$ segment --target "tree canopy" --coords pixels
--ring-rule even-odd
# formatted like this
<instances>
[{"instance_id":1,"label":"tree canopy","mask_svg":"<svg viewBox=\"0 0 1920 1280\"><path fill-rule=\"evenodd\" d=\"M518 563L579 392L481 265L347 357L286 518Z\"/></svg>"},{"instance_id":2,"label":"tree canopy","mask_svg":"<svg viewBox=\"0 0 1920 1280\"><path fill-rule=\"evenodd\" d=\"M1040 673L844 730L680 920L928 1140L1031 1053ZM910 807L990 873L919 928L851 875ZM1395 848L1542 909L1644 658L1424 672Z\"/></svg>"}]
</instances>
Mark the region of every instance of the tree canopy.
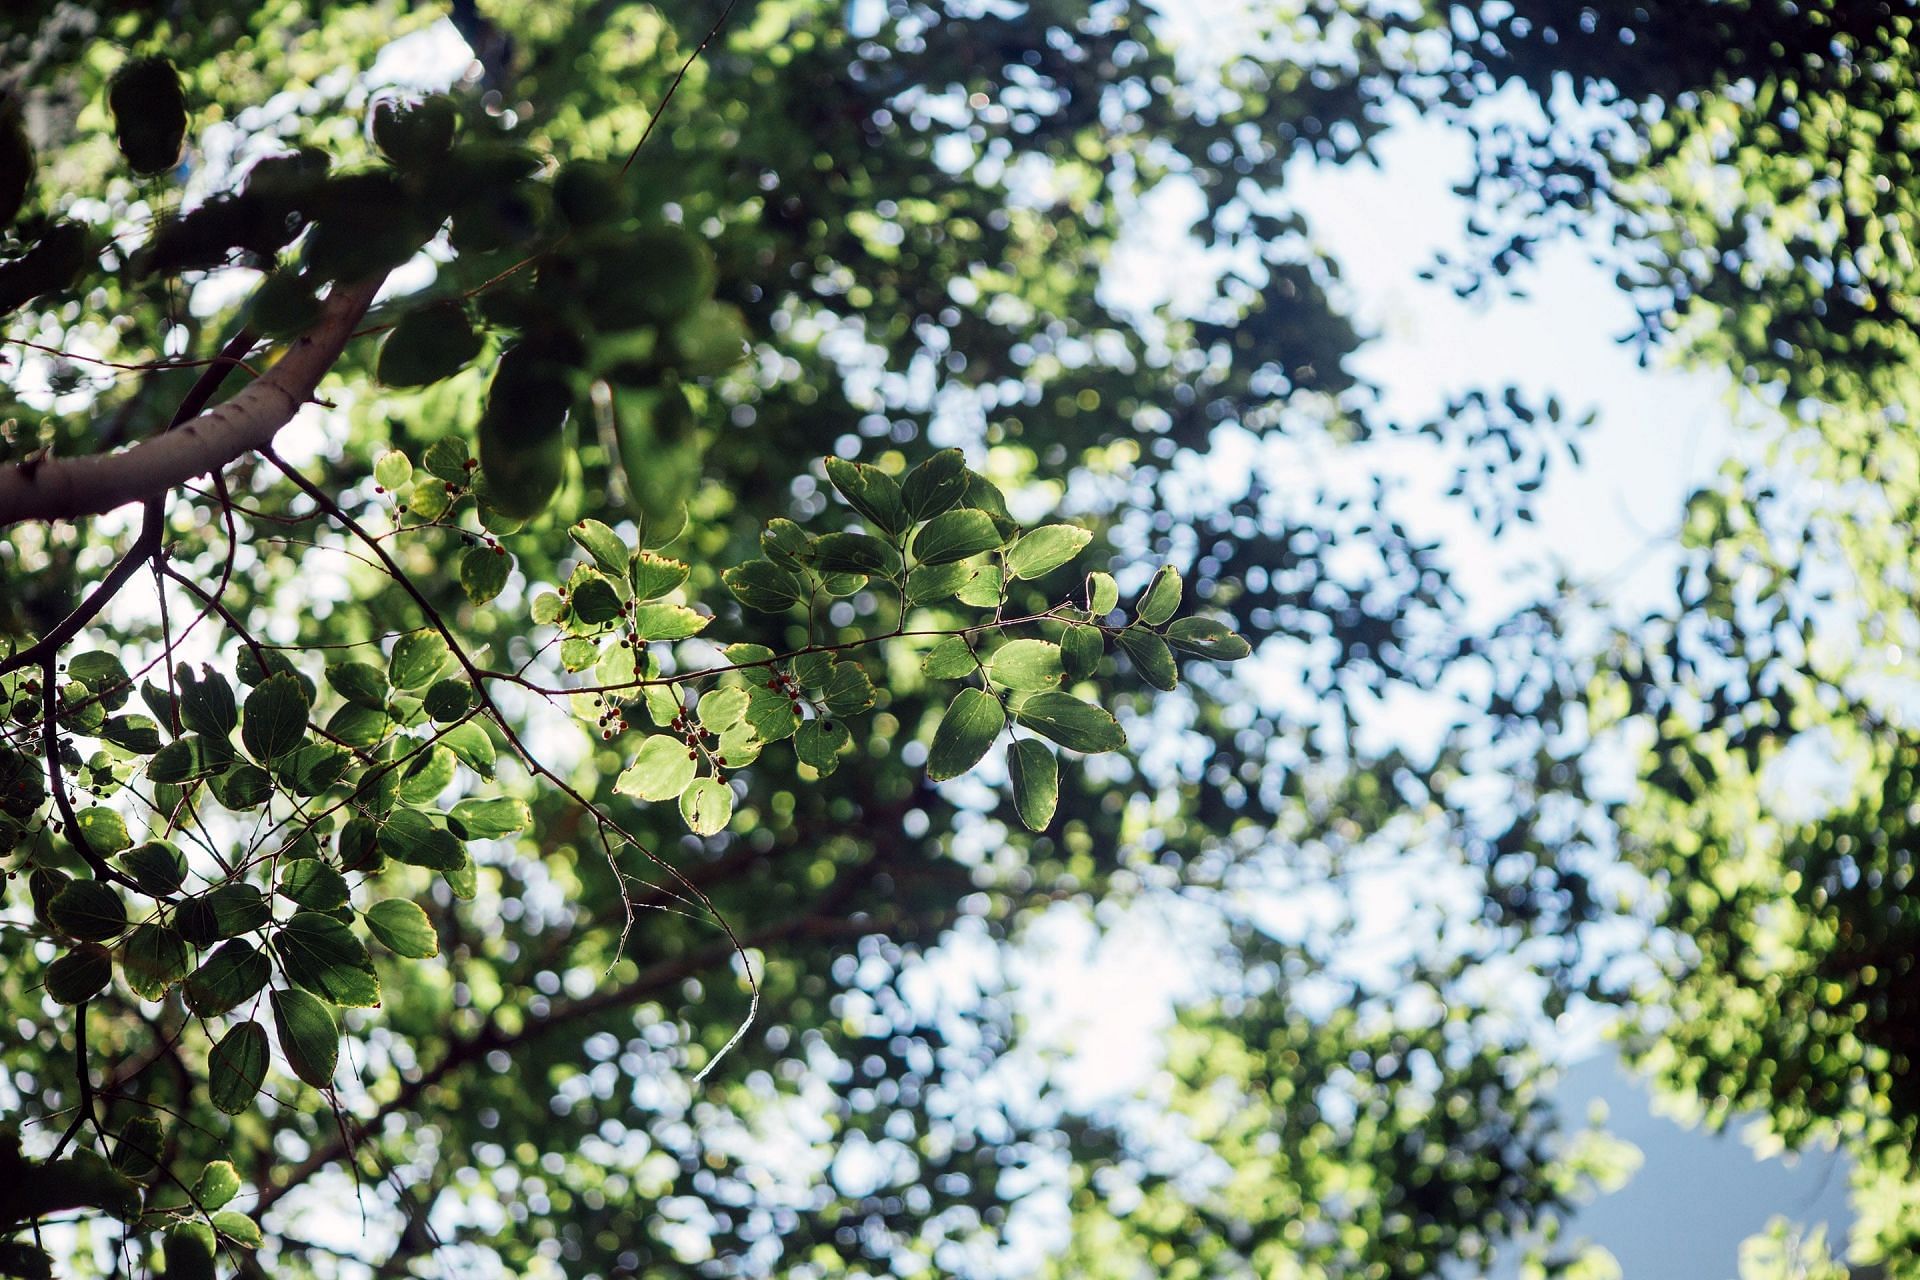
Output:
<instances>
[{"instance_id":1,"label":"tree canopy","mask_svg":"<svg viewBox=\"0 0 1920 1280\"><path fill-rule=\"evenodd\" d=\"M1 956L0 1274L1000 1275L1430 1275L1518 1249L1544 1274L1593 1273L1567 1216L1628 1162L1604 1134L1563 1132L1545 1098L1553 1020L1577 1003L1623 1006L1642 1062L1717 1120L1758 1110L1782 1145L1838 1137L1858 1159L1856 1257L1905 1273L1915 1181L1907 890L1915 751L1897 665L1911 633L1912 394L1911 18L1895 3L1315 4L1252 13L1227 54L1183 46L1150 6L750 3L73 3L17 4L0 24L0 369L0 707ZM1448 559L1368 458L1419 439L1493 536L1527 522L1578 436L1559 404L1493 385L1400 423L1349 363L1365 339L1288 183L1298 165L1360 162L1407 111L1440 113L1476 136L1474 255L1435 269L1464 292L1523 280L1537 245L1581 232L1637 302L1645 349L1733 367L1771 448L1691 499L1672 609L1594 636L1588 595L1555 591L1492 628L1476 623ZM1078 1100L1018 1005L1019 948L1062 911L1111 927L1130 913L1166 913L1203 990L1183 1002L1155 1083L1125 1106ZM1349 910L1303 935L1263 920L1261 903L1428 863L1479 907L1356 967ZM1172 183L1199 195L1204 300L1133 302L1110 271L1151 192ZM1468 705L1437 750L1366 745L1381 704L1442 689ZM1829 805L1782 805L1778 789L1809 751L1848 766ZM1642 763L1627 799L1590 789L1586 756L1611 749ZM1277 465L1300 448L1341 451L1363 479ZM1657 974L1616 954L1623 920L1654 940ZM414 71L453 47L451 84Z\"/></svg>"}]
</instances>

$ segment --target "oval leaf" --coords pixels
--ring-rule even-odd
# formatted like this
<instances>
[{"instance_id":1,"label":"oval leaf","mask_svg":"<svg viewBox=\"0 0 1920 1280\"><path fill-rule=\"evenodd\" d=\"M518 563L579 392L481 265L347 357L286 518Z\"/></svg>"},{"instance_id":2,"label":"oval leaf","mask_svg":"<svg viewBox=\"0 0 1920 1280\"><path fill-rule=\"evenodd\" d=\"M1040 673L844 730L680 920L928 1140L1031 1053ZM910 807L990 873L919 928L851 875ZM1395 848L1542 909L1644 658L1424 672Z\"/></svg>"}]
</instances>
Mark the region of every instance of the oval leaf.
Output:
<instances>
[{"instance_id":1,"label":"oval leaf","mask_svg":"<svg viewBox=\"0 0 1920 1280\"><path fill-rule=\"evenodd\" d=\"M389 899L373 904L364 914L367 925L373 936L389 949L401 956L418 959L433 957L439 953L437 936L425 911L414 901L402 899Z\"/></svg>"},{"instance_id":2,"label":"oval leaf","mask_svg":"<svg viewBox=\"0 0 1920 1280\"><path fill-rule=\"evenodd\" d=\"M733 795L730 788L723 782L711 777L703 777L694 781L680 797L681 813L690 830L699 835L713 835L724 829L732 817Z\"/></svg>"},{"instance_id":3,"label":"oval leaf","mask_svg":"<svg viewBox=\"0 0 1920 1280\"><path fill-rule=\"evenodd\" d=\"M697 753L682 740L665 734L656 734L648 737L642 744L634 761L616 780L614 791L645 801L663 801L678 798L688 789L698 768Z\"/></svg>"},{"instance_id":4,"label":"oval leaf","mask_svg":"<svg viewBox=\"0 0 1920 1280\"><path fill-rule=\"evenodd\" d=\"M1044 692L1032 696L1018 706L1013 713L1018 721L1053 741L1070 749L1089 754L1115 750L1125 745L1125 736L1114 717L1103 709L1062 692Z\"/></svg>"},{"instance_id":5,"label":"oval leaf","mask_svg":"<svg viewBox=\"0 0 1920 1280\"><path fill-rule=\"evenodd\" d=\"M935 565L956 561L1000 547L1002 539L990 516L985 512L972 508L949 511L935 518L920 529L913 539L912 554L919 563Z\"/></svg>"},{"instance_id":6,"label":"oval leaf","mask_svg":"<svg viewBox=\"0 0 1920 1280\"><path fill-rule=\"evenodd\" d=\"M250 1020L233 1028L214 1047L208 1059L209 1092L214 1105L226 1114L235 1115L249 1108L263 1084L269 1060L268 1040L265 1030L257 1021Z\"/></svg>"},{"instance_id":7,"label":"oval leaf","mask_svg":"<svg viewBox=\"0 0 1920 1280\"><path fill-rule=\"evenodd\" d=\"M943 781L966 773L982 758L1005 726L1006 714L1001 702L989 692L969 687L956 695L942 719L928 753L927 776L934 781Z\"/></svg>"},{"instance_id":8,"label":"oval leaf","mask_svg":"<svg viewBox=\"0 0 1920 1280\"><path fill-rule=\"evenodd\" d=\"M380 984L363 945L340 920L320 912L304 911L296 913L273 937L273 945L290 980L340 1006L369 1007L379 1004Z\"/></svg>"},{"instance_id":9,"label":"oval leaf","mask_svg":"<svg viewBox=\"0 0 1920 1280\"><path fill-rule=\"evenodd\" d=\"M332 1013L320 1000L304 991L293 989L274 989L271 996L280 1047L295 1075L310 1085L321 1088L330 1087L338 1059L339 1032Z\"/></svg>"},{"instance_id":10,"label":"oval leaf","mask_svg":"<svg viewBox=\"0 0 1920 1280\"><path fill-rule=\"evenodd\" d=\"M1006 564L1008 572L1015 578L1028 579L1037 578L1071 561L1091 540L1092 532L1076 526L1064 524L1052 524L1032 530L1016 541L1007 553Z\"/></svg>"}]
</instances>

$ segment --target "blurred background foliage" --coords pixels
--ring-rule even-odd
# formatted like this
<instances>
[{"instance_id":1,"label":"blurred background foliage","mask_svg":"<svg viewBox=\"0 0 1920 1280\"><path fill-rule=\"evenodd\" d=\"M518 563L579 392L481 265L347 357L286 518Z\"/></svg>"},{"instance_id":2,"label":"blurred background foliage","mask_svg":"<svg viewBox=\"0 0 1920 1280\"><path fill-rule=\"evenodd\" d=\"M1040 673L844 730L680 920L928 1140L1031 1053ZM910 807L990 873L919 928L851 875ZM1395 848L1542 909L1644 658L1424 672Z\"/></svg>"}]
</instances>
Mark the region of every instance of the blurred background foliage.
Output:
<instances>
[{"instance_id":1,"label":"blurred background foliage","mask_svg":"<svg viewBox=\"0 0 1920 1280\"><path fill-rule=\"evenodd\" d=\"M846 522L813 458L851 456L895 473L956 444L1026 520L1073 519L1129 594L1164 560L1257 647L1254 661L1117 698L1135 750L1069 766L1049 830L1025 832L999 787L925 781L925 745L944 699L904 640L873 661L878 702L850 760L826 778L776 752L746 768L733 824L709 838L611 791L625 758L534 697L501 697L530 743L707 894L751 955L764 997L750 1036L696 1085L747 1010L734 946L664 887L638 890L634 926L578 801L506 767L501 782L532 808L528 832L481 848L473 898L418 881L443 959L382 968L382 1007L353 1013L336 1097L280 1074L256 1108L229 1118L206 1101L206 1043L183 1005L113 986L86 1006L107 1129L158 1116L166 1172L231 1159L265 1238L256 1251L223 1241L219 1266L252 1274L871 1275L1425 1276L1523 1250L1545 1274L1603 1271L1562 1228L1573 1203L1632 1163L1601 1135L1562 1133L1542 1098L1560 1018L1620 1006L1638 1059L1713 1122L1755 1112L1784 1146L1837 1138L1856 1159L1855 1261L1913 1275L1912 873L1914 572L1914 19L1896 0L1676 0L1247 6L1216 50L1175 46L1150 5L743 2L659 108L717 9L680 3L14 4L0 25L8 100L39 160L9 251L25 253L57 218L85 225L101 252L76 281L7 318L9 456L90 454L161 430L198 371L115 368L216 352L243 316L260 267L142 271L157 227L239 185L259 156L315 144L348 169L374 158L364 121L384 48L449 20L474 61L456 92L466 134L616 167L656 122L619 186L634 226L683 228L710 250L712 299L735 310L752 352L743 365L593 346L599 398L569 418L559 491L543 515L499 534L514 570L499 596L476 605L455 568L476 532L431 524L384 541L415 585L495 667L538 659L527 603L573 571L573 519L657 524L685 502L689 597L716 612L712 635L789 650L824 632L736 607L718 575L755 555L766 521ZM1295 166L1358 163L1402 111L1441 113L1476 137L1473 251L1434 269L1463 292L1521 285L1538 247L1577 231L1637 302L1645 350L1733 368L1763 443L1674 516L1686 548L1670 608L1623 625L1571 587L1486 627L1368 452L1424 432L1490 532L1522 526L1579 435L1558 407L1491 386L1421 424L1391 421L1347 361L1365 339L1288 188ZM659 266L618 237L586 237L501 280L553 217L545 171L401 269L390 309L473 294L488 343L465 371L420 391L379 383L372 339L347 347L298 462L343 511L384 532L406 522L371 474L382 451L473 437L502 340L567 307L617 306ZM297 490L250 458L229 472L237 528L198 485L174 493L166 518L169 564L210 585L236 547L226 606L312 678L331 653L419 625L415 602ZM1020 954L1063 913L1118 932L1164 917L1168 967L1189 975L1163 1063L1136 1099L1088 1105L1020 1010ZM55 949L30 900L28 865L82 865L51 835L16 849L1 936L6 1118L38 1159L75 1108L75 1018L40 990ZM107 519L14 527L0 550L8 642L31 645L100 578L132 526ZM1105 269L1149 192L1177 180L1204 197L1194 234L1219 266L1199 304L1134 304ZM193 123L182 163L157 179L131 175L113 142L107 80L131 50L179 67ZM64 1275L152 1267L153 1233L91 1213L40 1225ZM1379 745L1380 707L1437 690L1457 700L1440 743ZM130 599L85 636L133 662L164 644L160 615ZM1822 1274L1827 1244L1778 1234L1748 1250L1754 1274ZM893 604L863 592L812 622L837 641L886 630ZM1394 948L1359 931L1365 892L1407 898ZM1260 465L1305 441L1359 460L1340 476ZM1590 759L1630 759L1641 781L1626 797L1590 790ZM1274 902L1332 890L1307 928L1274 923ZM352 247L374 253L396 210L372 203ZM244 646L227 634L204 656L233 672ZM188 1203L162 1171L149 1204Z\"/></svg>"}]
</instances>

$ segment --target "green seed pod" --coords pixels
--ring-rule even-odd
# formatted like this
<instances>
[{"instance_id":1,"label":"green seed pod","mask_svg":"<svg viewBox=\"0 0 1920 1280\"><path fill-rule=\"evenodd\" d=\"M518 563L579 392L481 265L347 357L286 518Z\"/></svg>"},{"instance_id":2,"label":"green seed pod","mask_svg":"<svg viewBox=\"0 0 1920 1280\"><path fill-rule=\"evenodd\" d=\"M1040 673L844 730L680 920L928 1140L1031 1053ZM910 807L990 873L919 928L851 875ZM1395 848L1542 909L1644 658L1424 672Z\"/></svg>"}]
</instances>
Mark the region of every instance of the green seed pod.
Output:
<instances>
[{"instance_id":1,"label":"green seed pod","mask_svg":"<svg viewBox=\"0 0 1920 1280\"><path fill-rule=\"evenodd\" d=\"M171 170L180 158L188 121L184 91L174 66L163 57L131 58L116 71L109 84L108 105L114 117L118 144L133 171L145 177Z\"/></svg>"},{"instance_id":2,"label":"green seed pod","mask_svg":"<svg viewBox=\"0 0 1920 1280\"><path fill-rule=\"evenodd\" d=\"M371 133L376 146L391 163L402 168L420 168L430 165L446 156L451 149L457 125L457 112L452 100L443 95L433 95L418 101L392 97L382 98L374 104L371 115Z\"/></svg>"},{"instance_id":3,"label":"green seed pod","mask_svg":"<svg viewBox=\"0 0 1920 1280\"><path fill-rule=\"evenodd\" d=\"M0 231L10 226L24 203L35 173L35 158L17 107L12 101L0 102Z\"/></svg>"},{"instance_id":4,"label":"green seed pod","mask_svg":"<svg viewBox=\"0 0 1920 1280\"><path fill-rule=\"evenodd\" d=\"M618 168L603 161L574 161L563 166L556 175L553 186L556 204L571 226L578 227L596 226L616 219L624 213L625 201Z\"/></svg>"},{"instance_id":5,"label":"green seed pod","mask_svg":"<svg viewBox=\"0 0 1920 1280\"><path fill-rule=\"evenodd\" d=\"M260 335L271 338L287 338L306 332L319 320L321 308L311 284L293 271L276 270L267 274L254 294L249 306L248 327Z\"/></svg>"}]
</instances>

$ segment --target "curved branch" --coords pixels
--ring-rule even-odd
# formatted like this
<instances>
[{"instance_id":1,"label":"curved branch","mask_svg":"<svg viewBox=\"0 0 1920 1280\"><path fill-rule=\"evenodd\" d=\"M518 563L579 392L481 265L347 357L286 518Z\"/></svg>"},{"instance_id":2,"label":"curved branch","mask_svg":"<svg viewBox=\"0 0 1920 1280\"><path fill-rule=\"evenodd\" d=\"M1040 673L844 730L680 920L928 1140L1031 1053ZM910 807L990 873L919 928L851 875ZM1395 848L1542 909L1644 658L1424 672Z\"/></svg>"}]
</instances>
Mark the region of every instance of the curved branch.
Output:
<instances>
[{"instance_id":1,"label":"curved branch","mask_svg":"<svg viewBox=\"0 0 1920 1280\"><path fill-rule=\"evenodd\" d=\"M321 322L294 342L274 368L230 398L172 430L119 452L18 463L0 469L0 528L28 520L48 521L100 514L131 502L149 499L184 481L212 472L269 443L311 397L320 380L339 357L382 282L376 279L336 288L324 305Z\"/></svg>"}]
</instances>

